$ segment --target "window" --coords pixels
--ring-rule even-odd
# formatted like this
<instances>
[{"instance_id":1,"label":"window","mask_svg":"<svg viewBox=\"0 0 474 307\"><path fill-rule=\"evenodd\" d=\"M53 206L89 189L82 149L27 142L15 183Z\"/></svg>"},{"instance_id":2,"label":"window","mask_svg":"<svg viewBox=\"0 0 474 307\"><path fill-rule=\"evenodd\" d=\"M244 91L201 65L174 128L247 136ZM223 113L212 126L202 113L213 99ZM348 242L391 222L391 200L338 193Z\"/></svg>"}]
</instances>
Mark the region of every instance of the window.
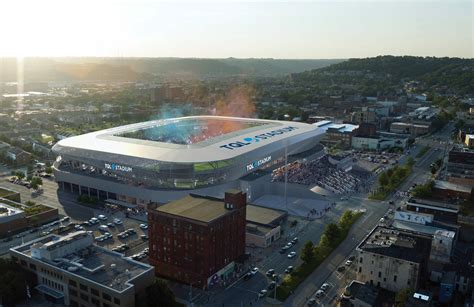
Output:
<instances>
[{"instance_id":1,"label":"window","mask_svg":"<svg viewBox=\"0 0 474 307\"><path fill-rule=\"evenodd\" d=\"M381 272L379 270L378 277L381 278Z\"/></svg>"},{"instance_id":2,"label":"window","mask_svg":"<svg viewBox=\"0 0 474 307\"><path fill-rule=\"evenodd\" d=\"M120 305L120 299L116 298L114 298L114 303L118 305Z\"/></svg>"},{"instance_id":3,"label":"window","mask_svg":"<svg viewBox=\"0 0 474 307\"><path fill-rule=\"evenodd\" d=\"M73 296L77 297L77 291L72 289L69 289L69 293L72 297Z\"/></svg>"},{"instance_id":4,"label":"window","mask_svg":"<svg viewBox=\"0 0 474 307\"><path fill-rule=\"evenodd\" d=\"M100 306L100 301L97 299L92 297L91 299L91 303L96 306Z\"/></svg>"},{"instance_id":5,"label":"window","mask_svg":"<svg viewBox=\"0 0 474 307\"><path fill-rule=\"evenodd\" d=\"M20 264L26 267L27 265L26 261L22 260L20 262L22 263Z\"/></svg>"},{"instance_id":6,"label":"window","mask_svg":"<svg viewBox=\"0 0 474 307\"><path fill-rule=\"evenodd\" d=\"M80 289L84 291L88 291L88 287L82 284L80 284Z\"/></svg>"},{"instance_id":7,"label":"window","mask_svg":"<svg viewBox=\"0 0 474 307\"><path fill-rule=\"evenodd\" d=\"M94 295L99 297L99 293L98 290L97 290L93 288L91 288L91 293Z\"/></svg>"},{"instance_id":8,"label":"window","mask_svg":"<svg viewBox=\"0 0 474 307\"><path fill-rule=\"evenodd\" d=\"M79 306L77 302L73 300L70 300L70 306L73 307L78 307Z\"/></svg>"},{"instance_id":9,"label":"window","mask_svg":"<svg viewBox=\"0 0 474 307\"><path fill-rule=\"evenodd\" d=\"M362 267L359 267L359 273L361 273L362 269Z\"/></svg>"},{"instance_id":10,"label":"window","mask_svg":"<svg viewBox=\"0 0 474 307\"><path fill-rule=\"evenodd\" d=\"M362 265L363 261L363 258L361 256L359 261Z\"/></svg>"},{"instance_id":11,"label":"window","mask_svg":"<svg viewBox=\"0 0 474 307\"><path fill-rule=\"evenodd\" d=\"M110 307L110 305L105 303L103 303L103 307Z\"/></svg>"},{"instance_id":12,"label":"window","mask_svg":"<svg viewBox=\"0 0 474 307\"><path fill-rule=\"evenodd\" d=\"M409 284L411 283L409 279L407 282L407 285L411 285Z\"/></svg>"},{"instance_id":13,"label":"window","mask_svg":"<svg viewBox=\"0 0 474 307\"><path fill-rule=\"evenodd\" d=\"M111 301L111 296L110 295L106 293L102 293L102 297L106 300Z\"/></svg>"},{"instance_id":14,"label":"window","mask_svg":"<svg viewBox=\"0 0 474 307\"><path fill-rule=\"evenodd\" d=\"M73 280L69 280L69 285L72 286L77 287L77 283Z\"/></svg>"},{"instance_id":15,"label":"window","mask_svg":"<svg viewBox=\"0 0 474 307\"><path fill-rule=\"evenodd\" d=\"M89 300L89 299L88 295L87 295L83 293L80 294L81 299L88 302Z\"/></svg>"},{"instance_id":16,"label":"window","mask_svg":"<svg viewBox=\"0 0 474 307\"><path fill-rule=\"evenodd\" d=\"M36 265L32 263L30 263L30 269L34 270L35 272L36 270Z\"/></svg>"},{"instance_id":17,"label":"window","mask_svg":"<svg viewBox=\"0 0 474 307\"><path fill-rule=\"evenodd\" d=\"M397 280L397 275L394 275L393 281L396 282Z\"/></svg>"}]
</instances>

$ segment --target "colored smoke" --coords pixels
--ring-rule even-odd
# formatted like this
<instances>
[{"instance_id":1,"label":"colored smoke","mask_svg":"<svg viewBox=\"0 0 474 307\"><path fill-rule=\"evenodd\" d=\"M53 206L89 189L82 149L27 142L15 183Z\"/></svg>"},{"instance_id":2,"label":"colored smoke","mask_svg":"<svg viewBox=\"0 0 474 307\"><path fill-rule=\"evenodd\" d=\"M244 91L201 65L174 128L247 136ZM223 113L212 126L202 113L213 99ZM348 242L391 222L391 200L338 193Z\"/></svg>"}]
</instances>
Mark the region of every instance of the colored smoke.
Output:
<instances>
[{"instance_id":1,"label":"colored smoke","mask_svg":"<svg viewBox=\"0 0 474 307\"><path fill-rule=\"evenodd\" d=\"M179 122L171 123L156 129L148 129L145 133L147 137L152 140L182 144L191 144L203 141L210 138L229 133L246 128L248 124L236 121L211 119L204 121L183 123L185 122ZM232 89L222 97L217 99L213 115L235 117L242 117L251 118L255 117L255 109L254 99L255 93L254 89L248 86L239 86ZM192 106L176 107L166 105L161 108L159 116L154 119L167 119L185 116L193 114Z\"/></svg>"}]
</instances>

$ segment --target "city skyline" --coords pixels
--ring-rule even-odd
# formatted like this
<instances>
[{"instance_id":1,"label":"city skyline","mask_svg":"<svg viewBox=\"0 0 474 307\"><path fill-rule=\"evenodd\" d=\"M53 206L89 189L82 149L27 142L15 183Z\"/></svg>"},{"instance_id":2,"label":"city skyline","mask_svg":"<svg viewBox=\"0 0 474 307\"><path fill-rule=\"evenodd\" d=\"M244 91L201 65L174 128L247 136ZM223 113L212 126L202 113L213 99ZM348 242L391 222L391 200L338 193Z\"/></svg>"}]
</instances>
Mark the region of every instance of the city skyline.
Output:
<instances>
[{"instance_id":1,"label":"city skyline","mask_svg":"<svg viewBox=\"0 0 474 307\"><path fill-rule=\"evenodd\" d=\"M293 59L370 57L384 54L399 55L463 57L473 58L473 6L471 1L403 1L398 3L391 1L340 1L331 3L321 1L290 3L265 1L255 2L233 2L217 3L146 1L135 3L128 1L115 2L103 1L97 4L92 1L62 3L58 1L47 1L40 4L27 0L0 4L1 11L10 13L0 20L0 27L5 44L0 51L0 56L41 56L156 57L212 58L284 58Z\"/></svg>"}]
</instances>

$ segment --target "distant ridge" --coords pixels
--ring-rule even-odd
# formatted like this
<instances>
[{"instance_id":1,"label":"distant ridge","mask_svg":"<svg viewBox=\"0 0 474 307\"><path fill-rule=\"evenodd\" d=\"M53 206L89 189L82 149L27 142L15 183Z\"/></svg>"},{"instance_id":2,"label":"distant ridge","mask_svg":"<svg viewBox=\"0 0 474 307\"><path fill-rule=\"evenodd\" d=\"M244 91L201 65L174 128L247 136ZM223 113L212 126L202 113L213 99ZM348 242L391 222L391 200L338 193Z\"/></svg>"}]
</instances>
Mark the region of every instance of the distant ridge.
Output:
<instances>
[{"instance_id":1,"label":"distant ridge","mask_svg":"<svg viewBox=\"0 0 474 307\"><path fill-rule=\"evenodd\" d=\"M238 59L234 58L218 59L183 58L118 58L84 57L63 57L59 58L28 58L24 59L25 81L134 81L147 80L159 76L197 78L213 76L235 76L242 75L256 77L270 77L283 76L294 73L320 68L343 61L342 59L306 59L301 60L283 59ZM0 58L0 82L16 81L17 68L15 58Z\"/></svg>"},{"instance_id":2,"label":"distant ridge","mask_svg":"<svg viewBox=\"0 0 474 307\"><path fill-rule=\"evenodd\" d=\"M455 58L441 57L443 58L429 57L399 56L386 55L369 58L357 59L351 59L322 68L299 73L292 74L291 77L294 82L310 84L318 83L322 86L329 86L342 85L346 87L350 85L358 85L352 87L363 92L363 88L371 88L370 92L375 92L379 88L387 88L391 86L395 88L399 88L400 82L414 80L420 81L427 90L434 87L444 87L455 90L460 94L474 93L474 59Z\"/></svg>"}]
</instances>

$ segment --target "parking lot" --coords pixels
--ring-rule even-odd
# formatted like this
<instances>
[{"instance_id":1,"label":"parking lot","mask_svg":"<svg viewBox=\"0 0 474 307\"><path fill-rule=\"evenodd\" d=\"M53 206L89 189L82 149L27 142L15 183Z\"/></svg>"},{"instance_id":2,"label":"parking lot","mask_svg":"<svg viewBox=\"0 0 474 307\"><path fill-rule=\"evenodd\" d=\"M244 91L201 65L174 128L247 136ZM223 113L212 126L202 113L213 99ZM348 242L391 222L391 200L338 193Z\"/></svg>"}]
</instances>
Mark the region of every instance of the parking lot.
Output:
<instances>
[{"instance_id":1,"label":"parking lot","mask_svg":"<svg viewBox=\"0 0 474 307\"><path fill-rule=\"evenodd\" d=\"M43 191L37 194L25 185L18 182L16 183L10 181L11 176L5 176L0 181L0 185L13 190L20 192L23 203L24 201L33 200L59 209L61 220L46 224L36 229L31 229L4 239L0 243L0 254L4 254L8 253L9 248L51 233L66 233L78 230L85 230L92 234L97 245L119 252L136 260L147 262L148 246L148 231L146 223L125 216L125 210L116 210L112 211L86 207L76 201L77 196L59 191L58 192L56 183L48 178L43 179ZM114 222L115 218L121 221L118 223ZM98 219L102 215L105 219ZM139 224L144 224L141 228ZM94 222L90 223L92 218Z\"/></svg>"}]
</instances>

